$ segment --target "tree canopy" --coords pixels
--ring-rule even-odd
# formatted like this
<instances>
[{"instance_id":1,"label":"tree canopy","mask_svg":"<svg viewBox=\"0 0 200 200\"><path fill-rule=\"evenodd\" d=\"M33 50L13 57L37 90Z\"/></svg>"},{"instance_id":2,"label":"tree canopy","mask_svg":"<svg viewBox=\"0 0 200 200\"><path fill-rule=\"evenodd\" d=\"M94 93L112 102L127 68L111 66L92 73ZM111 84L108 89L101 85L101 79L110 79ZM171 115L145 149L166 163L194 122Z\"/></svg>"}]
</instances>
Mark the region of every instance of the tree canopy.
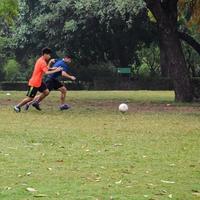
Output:
<instances>
[{"instance_id":1,"label":"tree canopy","mask_svg":"<svg viewBox=\"0 0 200 200\"><path fill-rule=\"evenodd\" d=\"M196 28L197 26L200 32L200 27L199 29L200 23L200 0L186 0L188 1L183 0L179 0L178 5L179 5L179 9L180 9L179 15L183 16L185 20L186 20L189 27L195 26Z\"/></svg>"},{"instance_id":2,"label":"tree canopy","mask_svg":"<svg viewBox=\"0 0 200 200\"><path fill-rule=\"evenodd\" d=\"M97 1L85 0L69 1L63 0L53 1L50 5L48 1L28 1L20 0L20 13L13 37L14 39L13 44L15 44L16 48L26 49L26 53L30 50L32 53L32 46L39 50L45 44L61 51L73 51L80 59L85 64L96 62L94 63L111 60L116 65L126 66L132 63L134 58L134 50L141 40L147 42L151 40L152 34L148 32L149 21L145 9L142 10L143 5L139 4L135 7L132 3L132 7L128 6L128 2L122 6L120 1ZM133 12L128 11L133 9Z\"/></svg>"},{"instance_id":3,"label":"tree canopy","mask_svg":"<svg viewBox=\"0 0 200 200\"><path fill-rule=\"evenodd\" d=\"M13 22L13 18L17 15L18 9L18 2L15 0L1 0L0 3L0 21L1 25L3 23L11 24Z\"/></svg>"}]
</instances>

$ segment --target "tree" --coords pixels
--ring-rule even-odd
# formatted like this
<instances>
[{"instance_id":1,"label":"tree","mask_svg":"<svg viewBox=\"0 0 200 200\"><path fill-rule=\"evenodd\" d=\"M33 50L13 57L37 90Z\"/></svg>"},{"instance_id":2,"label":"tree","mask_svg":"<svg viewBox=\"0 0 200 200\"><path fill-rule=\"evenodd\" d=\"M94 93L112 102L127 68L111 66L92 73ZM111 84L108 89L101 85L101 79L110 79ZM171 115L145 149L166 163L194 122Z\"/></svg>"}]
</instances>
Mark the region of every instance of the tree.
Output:
<instances>
[{"instance_id":1,"label":"tree","mask_svg":"<svg viewBox=\"0 0 200 200\"><path fill-rule=\"evenodd\" d=\"M190 45L190 46L195 49L200 56L200 44L194 37L195 33L200 31L200 0L189 0L187 1L179 0L178 4L179 6L179 15L180 21L179 19L180 27L179 33L180 39L181 39Z\"/></svg>"},{"instance_id":2,"label":"tree","mask_svg":"<svg viewBox=\"0 0 200 200\"><path fill-rule=\"evenodd\" d=\"M4 68L5 76L6 80L11 81L17 80L16 79L17 74L19 71L19 66L20 66L16 61L15 59L9 59L6 64L5 64L3 68Z\"/></svg>"},{"instance_id":3,"label":"tree","mask_svg":"<svg viewBox=\"0 0 200 200\"><path fill-rule=\"evenodd\" d=\"M199 30L200 18L199 12L200 0L186 0L188 1L183 0L179 0L178 3L178 26L179 38L183 41L185 42L193 48L199 55L200 53L200 43L198 43L196 35L197 31ZM165 50L163 48L162 41L160 41L160 61L161 73L163 77L168 77L169 75L168 62L167 58L165 54ZM149 16L152 22L156 22L155 18L153 17L151 12L149 12Z\"/></svg>"},{"instance_id":4,"label":"tree","mask_svg":"<svg viewBox=\"0 0 200 200\"><path fill-rule=\"evenodd\" d=\"M113 0L106 1L92 0L62 0L52 1L50 5L48 0L20 0L20 15L16 24L16 28L13 29L13 43L15 46L17 57L20 60L24 59L28 55L35 55L45 44L57 50L61 50L63 52L70 50L76 55L80 64L86 66L93 64L112 62L115 66L126 67L132 64L134 59L136 59L135 51L141 42L150 43L153 37L149 31L148 33L149 21L145 8L132 13L127 10L124 13L120 12L121 7Z\"/></svg>"},{"instance_id":5,"label":"tree","mask_svg":"<svg viewBox=\"0 0 200 200\"><path fill-rule=\"evenodd\" d=\"M177 21L178 13L177 6L178 0L171 1L169 0L156 1L152 0L145 0L147 6L155 17L159 32L160 36L160 42L165 53L166 58L169 66L169 72L174 84L175 92L175 100L178 101L187 102L192 101L193 97L189 74L186 64L178 33L178 28Z\"/></svg>"},{"instance_id":6,"label":"tree","mask_svg":"<svg viewBox=\"0 0 200 200\"><path fill-rule=\"evenodd\" d=\"M1 0L0 3L0 65L3 66L8 58L8 57L11 52L8 48L8 47L10 43L9 34L9 29L12 24L13 24L13 21L16 16L18 12L18 4L16 0ZM0 71L0 80L3 80L5 75L1 66Z\"/></svg>"},{"instance_id":7,"label":"tree","mask_svg":"<svg viewBox=\"0 0 200 200\"><path fill-rule=\"evenodd\" d=\"M144 69L143 70L148 77L150 77L154 78L159 76L160 75L159 58L159 51L158 44L156 43L152 43L148 46L144 46L143 44L142 48L137 51L137 54L140 62L140 66L147 68L146 72ZM142 70L142 69L138 69L138 74L140 70L141 72Z\"/></svg>"},{"instance_id":8,"label":"tree","mask_svg":"<svg viewBox=\"0 0 200 200\"><path fill-rule=\"evenodd\" d=\"M183 0L179 0L178 4L179 8L179 15L180 15L184 18L186 22L189 27L196 26L199 30L200 32L199 24L200 26L200 0L186 0L188 1Z\"/></svg>"},{"instance_id":9,"label":"tree","mask_svg":"<svg viewBox=\"0 0 200 200\"><path fill-rule=\"evenodd\" d=\"M13 18L17 15L18 8L18 4L16 0L1 0L0 3L0 23L3 24L3 23L10 24L13 22Z\"/></svg>"},{"instance_id":10,"label":"tree","mask_svg":"<svg viewBox=\"0 0 200 200\"><path fill-rule=\"evenodd\" d=\"M160 50L161 58L165 58L169 71L170 76L173 81L175 93L175 100L178 101L186 102L192 101L193 97L189 74L186 64L178 33L178 0L145 0L143 1L141 0L140 3L145 2L147 7L153 15L155 19L156 24L158 28L160 44ZM125 1L128 4L132 3L128 0ZM137 4L134 0L132 4Z\"/></svg>"},{"instance_id":11,"label":"tree","mask_svg":"<svg viewBox=\"0 0 200 200\"><path fill-rule=\"evenodd\" d=\"M106 0L58 0L52 1L50 5L48 0L25 0L20 0L23 13L19 18L14 37L16 40L16 46L20 46L25 50L23 54L29 52L30 47L34 46L37 50L45 43L50 46L66 51L69 46L74 53L80 58L80 62L85 64L111 61L117 66L128 65L136 59L135 51L141 42L147 43L153 39L149 39L150 35L143 26L148 25L147 8L151 11L155 18L159 33L161 56L161 61L166 61L170 75L173 81L175 90L175 101L191 101L193 97L189 74L182 49L178 31L178 0ZM144 39L148 36L148 40Z\"/></svg>"}]
</instances>

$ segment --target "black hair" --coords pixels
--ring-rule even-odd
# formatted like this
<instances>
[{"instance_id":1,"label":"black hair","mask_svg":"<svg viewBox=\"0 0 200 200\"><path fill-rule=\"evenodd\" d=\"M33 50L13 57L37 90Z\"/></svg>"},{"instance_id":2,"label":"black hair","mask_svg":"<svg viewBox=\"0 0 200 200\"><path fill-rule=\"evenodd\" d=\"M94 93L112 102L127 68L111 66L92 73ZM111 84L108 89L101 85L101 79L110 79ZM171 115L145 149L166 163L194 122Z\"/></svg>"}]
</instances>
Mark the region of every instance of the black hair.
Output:
<instances>
[{"instance_id":1,"label":"black hair","mask_svg":"<svg viewBox=\"0 0 200 200\"><path fill-rule=\"evenodd\" d=\"M52 52L52 50L50 48L46 47L42 49L42 55L47 54L51 54Z\"/></svg>"},{"instance_id":2,"label":"black hair","mask_svg":"<svg viewBox=\"0 0 200 200\"><path fill-rule=\"evenodd\" d=\"M66 57L72 59L74 57L70 54L65 54L64 59Z\"/></svg>"}]
</instances>

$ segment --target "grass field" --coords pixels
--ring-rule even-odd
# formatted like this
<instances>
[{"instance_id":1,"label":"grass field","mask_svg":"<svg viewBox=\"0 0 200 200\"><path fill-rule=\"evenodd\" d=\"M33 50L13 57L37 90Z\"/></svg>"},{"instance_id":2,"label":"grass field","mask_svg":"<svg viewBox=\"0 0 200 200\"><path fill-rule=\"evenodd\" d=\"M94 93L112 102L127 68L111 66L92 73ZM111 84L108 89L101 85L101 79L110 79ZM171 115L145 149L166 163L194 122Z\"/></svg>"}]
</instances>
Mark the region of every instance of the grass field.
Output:
<instances>
[{"instance_id":1,"label":"grass field","mask_svg":"<svg viewBox=\"0 0 200 200\"><path fill-rule=\"evenodd\" d=\"M7 96L5 91L0 91L0 200L29 200L33 199L78 200L161 200L173 199L178 200L195 200L200 199L200 109L198 103L188 104L177 104L173 102L174 97L173 92L151 91L116 91L98 92L82 91L78 92L70 91L68 95L68 103L72 105L72 109L67 111L59 111L57 106L59 102L59 93L53 91L42 105L43 110L39 112L31 108L28 112L14 113L12 106L26 96L24 92L9 92L12 94ZM129 106L129 111L123 115L117 109L120 102L126 102ZM36 191L30 191L30 187Z\"/></svg>"}]
</instances>

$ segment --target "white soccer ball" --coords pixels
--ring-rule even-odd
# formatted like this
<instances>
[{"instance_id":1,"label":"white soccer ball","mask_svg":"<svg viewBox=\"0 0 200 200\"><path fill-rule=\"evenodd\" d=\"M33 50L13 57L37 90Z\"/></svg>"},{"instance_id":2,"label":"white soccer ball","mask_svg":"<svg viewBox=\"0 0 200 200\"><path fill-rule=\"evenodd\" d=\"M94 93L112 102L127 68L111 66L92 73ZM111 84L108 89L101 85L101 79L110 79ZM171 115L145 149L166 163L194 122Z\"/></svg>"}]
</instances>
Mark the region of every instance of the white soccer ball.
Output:
<instances>
[{"instance_id":1,"label":"white soccer ball","mask_svg":"<svg viewBox=\"0 0 200 200\"><path fill-rule=\"evenodd\" d=\"M123 103L119 105L119 110L120 112L124 112L128 111L128 105L124 103Z\"/></svg>"}]
</instances>

